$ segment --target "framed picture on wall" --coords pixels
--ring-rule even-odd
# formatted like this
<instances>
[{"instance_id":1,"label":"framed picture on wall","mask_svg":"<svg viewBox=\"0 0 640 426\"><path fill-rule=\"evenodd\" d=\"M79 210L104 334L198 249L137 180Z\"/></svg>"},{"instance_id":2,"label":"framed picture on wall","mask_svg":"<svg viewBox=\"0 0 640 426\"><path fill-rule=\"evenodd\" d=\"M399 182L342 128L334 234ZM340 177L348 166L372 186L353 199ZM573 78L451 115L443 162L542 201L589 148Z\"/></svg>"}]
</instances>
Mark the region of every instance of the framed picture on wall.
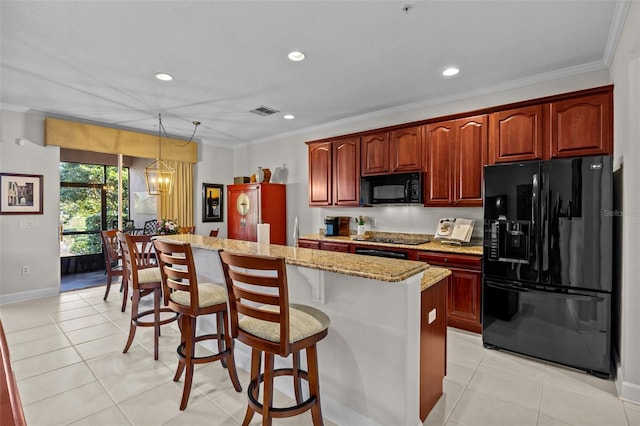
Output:
<instances>
[{"instance_id":1,"label":"framed picture on wall","mask_svg":"<svg viewBox=\"0 0 640 426\"><path fill-rule=\"evenodd\" d=\"M0 173L0 214L43 214L43 175L38 175Z\"/></svg>"},{"instance_id":2,"label":"framed picture on wall","mask_svg":"<svg viewBox=\"0 0 640 426\"><path fill-rule=\"evenodd\" d=\"M203 183L202 196L202 222L222 222L224 209L223 202L223 189L224 185L220 184L215 184Z\"/></svg>"}]
</instances>

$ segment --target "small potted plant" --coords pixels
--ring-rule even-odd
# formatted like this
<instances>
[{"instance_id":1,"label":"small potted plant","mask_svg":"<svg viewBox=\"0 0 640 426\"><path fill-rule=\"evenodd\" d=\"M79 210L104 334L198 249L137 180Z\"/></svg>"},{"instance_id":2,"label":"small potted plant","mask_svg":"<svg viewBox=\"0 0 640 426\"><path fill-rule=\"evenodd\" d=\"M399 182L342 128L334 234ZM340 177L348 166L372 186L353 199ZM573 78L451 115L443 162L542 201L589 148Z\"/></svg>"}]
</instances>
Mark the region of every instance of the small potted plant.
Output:
<instances>
[{"instance_id":1,"label":"small potted plant","mask_svg":"<svg viewBox=\"0 0 640 426\"><path fill-rule=\"evenodd\" d=\"M365 217L361 215L357 218L356 217L357 227L357 235L359 236L363 236L365 233Z\"/></svg>"}]
</instances>

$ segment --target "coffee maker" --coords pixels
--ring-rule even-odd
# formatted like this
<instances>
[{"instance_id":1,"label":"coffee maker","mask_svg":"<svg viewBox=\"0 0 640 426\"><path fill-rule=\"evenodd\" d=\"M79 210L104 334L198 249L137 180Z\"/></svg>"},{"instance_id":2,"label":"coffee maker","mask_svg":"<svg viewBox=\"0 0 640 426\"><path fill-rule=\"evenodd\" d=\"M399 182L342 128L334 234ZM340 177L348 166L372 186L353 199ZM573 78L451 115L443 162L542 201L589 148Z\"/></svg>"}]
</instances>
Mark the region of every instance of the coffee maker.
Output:
<instances>
[{"instance_id":1,"label":"coffee maker","mask_svg":"<svg viewBox=\"0 0 640 426\"><path fill-rule=\"evenodd\" d=\"M326 216L324 221L326 230L325 235L328 236L350 236L350 217L338 216Z\"/></svg>"}]
</instances>

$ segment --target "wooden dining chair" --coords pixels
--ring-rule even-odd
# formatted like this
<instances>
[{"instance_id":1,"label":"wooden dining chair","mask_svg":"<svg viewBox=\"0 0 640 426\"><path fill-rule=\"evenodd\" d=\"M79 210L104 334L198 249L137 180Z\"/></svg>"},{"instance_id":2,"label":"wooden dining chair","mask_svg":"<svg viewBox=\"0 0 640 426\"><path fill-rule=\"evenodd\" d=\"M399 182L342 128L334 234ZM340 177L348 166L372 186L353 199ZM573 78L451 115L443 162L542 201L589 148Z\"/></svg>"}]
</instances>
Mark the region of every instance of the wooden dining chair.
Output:
<instances>
[{"instance_id":1,"label":"wooden dining chair","mask_svg":"<svg viewBox=\"0 0 640 426\"><path fill-rule=\"evenodd\" d=\"M195 232L195 226L188 226L186 227L180 227L178 231L178 234L194 234Z\"/></svg>"},{"instance_id":2,"label":"wooden dining chair","mask_svg":"<svg viewBox=\"0 0 640 426\"><path fill-rule=\"evenodd\" d=\"M242 388L238 379L234 357L234 342L228 331L227 297L224 285L198 281L191 245L155 239L154 243L160 267L164 295L170 309L180 314L179 324L181 333L181 342L177 349L179 363L173 380L177 382L186 370L180 410L184 410L187 405L192 385L194 368L195 364L209 363L220 360L223 367L227 368L232 383L236 391L240 392ZM200 315L216 314L216 334L196 335L196 320ZM196 356L195 347L198 342L217 340L218 353L204 356Z\"/></svg>"},{"instance_id":3,"label":"wooden dining chair","mask_svg":"<svg viewBox=\"0 0 640 426\"><path fill-rule=\"evenodd\" d=\"M113 278L118 276L122 278L121 291L124 287L126 278L124 276L120 246L117 237L118 229L112 229L110 230L100 231L107 278L105 294L103 300L106 301L109 294Z\"/></svg>"},{"instance_id":4,"label":"wooden dining chair","mask_svg":"<svg viewBox=\"0 0 640 426\"><path fill-rule=\"evenodd\" d=\"M209 234L210 237L217 237L219 232L219 228L217 228L212 230L211 230Z\"/></svg>"},{"instance_id":5,"label":"wooden dining chair","mask_svg":"<svg viewBox=\"0 0 640 426\"><path fill-rule=\"evenodd\" d=\"M248 426L255 412L262 414L262 425L271 425L273 418L291 417L310 410L314 426L323 425L320 400L316 343L327 336L330 318L319 310L307 305L289 304L285 258L233 254L222 250L220 254L229 298L229 314L231 322L231 335L252 348L250 382L247 390L248 404L243 424ZM296 401L295 405L287 407L273 407L273 378L279 376L292 376ZM292 354L292 368L274 369L274 355L285 357ZM308 372L300 369L300 352L303 348L306 353ZM308 381L310 397L303 401L301 379ZM258 401L260 384L263 388L262 402ZM262 353L264 353L264 371L261 375Z\"/></svg>"},{"instance_id":6,"label":"wooden dining chair","mask_svg":"<svg viewBox=\"0 0 640 426\"><path fill-rule=\"evenodd\" d=\"M161 275L158 266L151 262L153 247L150 235L134 235L118 232L117 236L122 248L125 274L133 292L132 296L131 317L129 335L123 353L127 353L133 342L138 326L145 327L154 327L154 359L158 361L158 346L161 326L177 320L180 314L166 307L161 307L162 288ZM153 294L153 308L140 312L139 305L141 298L150 294ZM173 314L163 319L159 316L164 312ZM125 306L127 296L125 292L123 304Z\"/></svg>"}]
</instances>

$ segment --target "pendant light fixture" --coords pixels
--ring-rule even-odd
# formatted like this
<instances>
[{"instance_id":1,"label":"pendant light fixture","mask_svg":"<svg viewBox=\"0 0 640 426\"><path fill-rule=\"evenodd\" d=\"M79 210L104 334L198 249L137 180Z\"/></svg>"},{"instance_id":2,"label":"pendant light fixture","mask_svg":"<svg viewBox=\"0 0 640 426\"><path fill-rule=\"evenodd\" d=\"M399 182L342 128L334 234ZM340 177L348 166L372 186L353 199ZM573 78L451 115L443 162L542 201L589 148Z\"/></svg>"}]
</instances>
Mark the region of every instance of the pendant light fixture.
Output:
<instances>
[{"instance_id":1,"label":"pendant light fixture","mask_svg":"<svg viewBox=\"0 0 640 426\"><path fill-rule=\"evenodd\" d=\"M145 168L145 177L148 193L151 195L162 195L171 193L172 188L175 175L175 170L165 162L162 159L161 151L162 149L162 133L166 133L162 124L161 114L159 114L158 136L159 142L159 155L155 162ZM192 121L195 127L192 135L187 143L191 142L198 126L201 123L197 121Z\"/></svg>"}]
</instances>

